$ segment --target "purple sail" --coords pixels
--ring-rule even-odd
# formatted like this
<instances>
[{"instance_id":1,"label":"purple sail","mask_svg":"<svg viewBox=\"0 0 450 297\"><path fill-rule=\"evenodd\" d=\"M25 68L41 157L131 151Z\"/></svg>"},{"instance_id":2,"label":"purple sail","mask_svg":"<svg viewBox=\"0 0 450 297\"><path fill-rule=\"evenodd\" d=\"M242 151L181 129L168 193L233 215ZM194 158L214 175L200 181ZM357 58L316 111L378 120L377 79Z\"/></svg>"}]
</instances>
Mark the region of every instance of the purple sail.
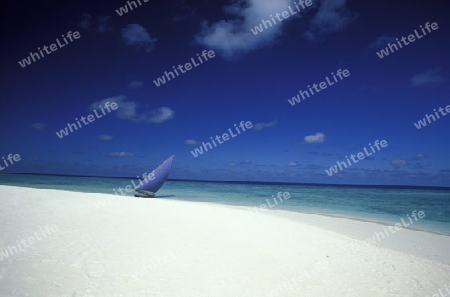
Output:
<instances>
[{"instance_id":1,"label":"purple sail","mask_svg":"<svg viewBox=\"0 0 450 297\"><path fill-rule=\"evenodd\" d=\"M156 192L160 189L166 180L171 170L172 163L174 156L174 154L167 159L160 165L149 174L135 189L140 195L135 194L135 196L142 197L154 197Z\"/></svg>"}]
</instances>

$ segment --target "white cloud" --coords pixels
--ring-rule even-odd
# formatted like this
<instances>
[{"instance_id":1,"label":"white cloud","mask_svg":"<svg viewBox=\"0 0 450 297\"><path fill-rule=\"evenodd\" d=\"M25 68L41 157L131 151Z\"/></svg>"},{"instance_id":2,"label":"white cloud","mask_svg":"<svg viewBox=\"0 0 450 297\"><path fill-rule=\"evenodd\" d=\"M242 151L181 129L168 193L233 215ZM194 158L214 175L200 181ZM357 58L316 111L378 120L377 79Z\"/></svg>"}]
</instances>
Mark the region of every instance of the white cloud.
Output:
<instances>
[{"instance_id":1,"label":"white cloud","mask_svg":"<svg viewBox=\"0 0 450 297\"><path fill-rule=\"evenodd\" d=\"M298 166L298 162L290 162L286 165L289 166Z\"/></svg>"},{"instance_id":2,"label":"white cloud","mask_svg":"<svg viewBox=\"0 0 450 297\"><path fill-rule=\"evenodd\" d=\"M187 21L191 21L193 19L198 7L190 7L186 2L186 0L178 0L175 6L176 6L178 10L174 19L175 22Z\"/></svg>"},{"instance_id":3,"label":"white cloud","mask_svg":"<svg viewBox=\"0 0 450 297\"><path fill-rule=\"evenodd\" d=\"M325 134L321 133L316 133L315 135L311 135L304 137L304 142L309 144L314 143L323 143L325 140Z\"/></svg>"},{"instance_id":4,"label":"white cloud","mask_svg":"<svg viewBox=\"0 0 450 297\"><path fill-rule=\"evenodd\" d=\"M103 15L105 16L100 16L98 17L98 21L97 32L102 33L112 32L112 27L110 26L109 21L111 18L111 16L107 15Z\"/></svg>"},{"instance_id":5,"label":"white cloud","mask_svg":"<svg viewBox=\"0 0 450 297\"><path fill-rule=\"evenodd\" d=\"M120 119L128 120L133 122L152 123L161 123L170 119L174 118L174 112L171 108L167 107L161 107L155 110L147 111L143 108L139 108L139 103L132 101L128 101L125 96L119 94L119 96L107 98L96 102L92 103L89 108L90 110L97 109L102 106L107 102L117 102L118 108L115 112L115 116Z\"/></svg>"},{"instance_id":6,"label":"white cloud","mask_svg":"<svg viewBox=\"0 0 450 297\"><path fill-rule=\"evenodd\" d=\"M281 34L286 23L299 18L303 16L305 12L309 13L318 7L317 13L312 18L305 34L305 37L311 40L316 39L318 35L340 31L346 27L355 17L350 13L346 7L346 0L321 0L318 5L314 5L291 16L281 22L277 20L276 24L260 33L255 36L250 30L261 24L262 20L270 20L270 15L287 11L289 6L296 12L296 9L293 0L237 0L223 8L228 17L213 23L203 22L201 31L196 35L196 41L200 44L216 50L227 59L231 59L242 54L273 44Z\"/></svg>"},{"instance_id":7,"label":"white cloud","mask_svg":"<svg viewBox=\"0 0 450 297\"><path fill-rule=\"evenodd\" d=\"M89 13L84 13L81 15L81 19L78 25L81 29L88 31L90 31L92 26L94 30L95 31L99 33L104 33L111 32L112 30L110 23L111 16L107 15L102 15L98 17L97 22L97 27L93 26L92 22L93 18L91 14Z\"/></svg>"},{"instance_id":8,"label":"white cloud","mask_svg":"<svg viewBox=\"0 0 450 297\"><path fill-rule=\"evenodd\" d=\"M436 85L440 84L444 82L445 82L445 78L443 78L440 74L440 68L436 68L436 69L429 70L419 74L415 75L411 78L411 84L414 86L420 86L429 84Z\"/></svg>"},{"instance_id":9,"label":"white cloud","mask_svg":"<svg viewBox=\"0 0 450 297\"><path fill-rule=\"evenodd\" d=\"M117 157L129 156L133 156L133 153L125 152L112 152L108 155L110 156Z\"/></svg>"},{"instance_id":10,"label":"white cloud","mask_svg":"<svg viewBox=\"0 0 450 297\"><path fill-rule=\"evenodd\" d=\"M86 30L90 30L92 16L88 13L83 13L81 17L81 19L79 23L79 27L82 29Z\"/></svg>"},{"instance_id":11,"label":"white cloud","mask_svg":"<svg viewBox=\"0 0 450 297\"><path fill-rule=\"evenodd\" d=\"M133 89L138 88L142 86L143 86L143 82L137 81L133 81L129 83L129 87Z\"/></svg>"},{"instance_id":12,"label":"white cloud","mask_svg":"<svg viewBox=\"0 0 450 297\"><path fill-rule=\"evenodd\" d=\"M134 46L137 48L143 48L146 52L150 52L154 50L155 46L156 38L152 38L145 28L138 24L131 24L126 27L122 29L122 37L126 45Z\"/></svg>"},{"instance_id":13,"label":"white cloud","mask_svg":"<svg viewBox=\"0 0 450 297\"><path fill-rule=\"evenodd\" d=\"M113 139L113 136L111 135L100 135L98 136L100 140L103 140L108 141Z\"/></svg>"},{"instance_id":14,"label":"white cloud","mask_svg":"<svg viewBox=\"0 0 450 297\"><path fill-rule=\"evenodd\" d=\"M168 120L172 119L174 116L174 112L171 108L167 107L162 107L152 111L149 120L149 122L156 123L161 123Z\"/></svg>"},{"instance_id":15,"label":"white cloud","mask_svg":"<svg viewBox=\"0 0 450 297\"><path fill-rule=\"evenodd\" d=\"M404 166L409 164L406 160L400 159L395 159L397 160L392 160L391 163L391 165L398 166Z\"/></svg>"},{"instance_id":16,"label":"white cloud","mask_svg":"<svg viewBox=\"0 0 450 297\"><path fill-rule=\"evenodd\" d=\"M186 140L184 143L184 144L194 146L200 144L195 140L194 140L188 139L190 140Z\"/></svg>"},{"instance_id":17,"label":"white cloud","mask_svg":"<svg viewBox=\"0 0 450 297\"><path fill-rule=\"evenodd\" d=\"M253 130L257 131L261 131L263 129L275 126L277 124L277 120L274 120L276 121L265 123L258 123L254 125Z\"/></svg>"},{"instance_id":18,"label":"white cloud","mask_svg":"<svg viewBox=\"0 0 450 297\"><path fill-rule=\"evenodd\" d=\"M416 160L420 160L429 156L425 154L417 154L415 155L414 155L413 159Z\"/></svg>"},{"instance_id":19,"label":"white cloud","mask_svg":"<svg viewBox=\"0 0 450 297\"><path fill-rule=\"evenodd\" d=\"M280 0L276 1L270 0L240 0L224 7L224 11L229 15L231 19L223 20L213 23L204 22L202 26L202 30L196 37L196 41L201 44L218 51L226 58L233 58L235 55L244 54L261 47L273 43L282 32L283 24L299 15L299 13L283 21L283 23L278 23L255 36L249 29L259 25L262 19L268 20L271 14L280 13L287 9L289 5L294 1L290 0Z\"/></svg>"},{"instance_id":20,"label":"white cloud","mask_svg":"<svg viewBox=\"0 0 450 297\"><path fill-rule=\"evenodd\" d=\"M230 162L225 165L227 166L234 166L237 164L233 162Z\"/></svg>"},{"instance_id":21,"label":"white cloud","mask_svg":"<svg viewBox=\"0 0 450 297\"><path fill-rule=\"evenodd\" d=\"M47 125L46 124L37 122L38 123L33 123L31 127L36 130L41 130L45 129Z\"/></svg>"},{"instance_id":22,"label":"white cloud","mask_svg":"<svg viewBox=\"0 0 450 297\"><path fill-rule=\"evenodd\" d=\"M378 37L377 40L376 40L368 46L371 49L379 49L385 47L390 43L396 43L396 41L395 37L384 34L384 35Z\"/></svg>"},{"instance_id":23,"label":"white cloud","mask_svg":"<svg viewBox=\"0 0 450 297\"><path fill-rule=\"evenodd\" d=\"M319 9L315 15L310 22L311 27L304 35L307 39L311 40L315 40L322 35L341 31L349 24L356 19L356 14L351 13L346 6L346 0L321 0Z\"/></svg>"}]
</instances>

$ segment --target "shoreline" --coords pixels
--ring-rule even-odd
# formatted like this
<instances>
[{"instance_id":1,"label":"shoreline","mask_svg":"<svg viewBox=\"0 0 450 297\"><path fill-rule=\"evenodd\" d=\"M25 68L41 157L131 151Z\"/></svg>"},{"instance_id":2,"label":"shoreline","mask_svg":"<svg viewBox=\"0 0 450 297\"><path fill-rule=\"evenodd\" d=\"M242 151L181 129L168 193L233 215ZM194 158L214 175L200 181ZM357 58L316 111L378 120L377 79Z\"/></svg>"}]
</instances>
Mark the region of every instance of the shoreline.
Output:
<instances>
[{"instance_id":1,"label":"shoreline","mask_svg":"<svg viewBox=\"0 0 450 297\"><path fill-rule=\"evenodd\" d=\"M267 209L273 211L282 211L302 214L307 215L315 215L323 217L352 220L367 223L371 223L386 227L387 226L394 225L397 221L381 220L377 220L370 217L354 216L342 213L342 214L337 213L333 214L330 213L320 212L320 209L316 209L317 212L303 210L293 209L289 209L280 207L273 209ZM249 210L258 206L243 205L237 204L229 204L218 201L199 201L183 199L174 198L170 198L170 200L183 201L188 202L199 203L203 203L215 205L220 205L240 208L244 208ZM439 230L434 230L423 228L418 228L407 226L409 227L403 227L403 229L414 231L419 231L424 232L431 233L435 235L440 235L450 237L450 233L448 234L437 231ZM163 199L165 197L155 197L151 199ZM131 196L124 196L133 198L135 198Z\"/></svg>"},{"instance_id":2,"label":"shoreline","mask_svg":"<svg viewBox=\"0 0 450 297\"><path fill-rule=\"evenodd\" d=\"M283 211L309 215L314 215L333 218L353 220L356 221L375 224L386 227L398 223L398 221L385 219L378 216L369 217L359 216L353 213L331 213L323 212L325 209L315 208L309 208L300 210L292 208L290 209L281 207L269 210L276 211ZM0 189L2 186L7 187L12 187L41 190L67 191L72 193L110 195L111 197L136 198L132 195L120 195L112 193L94 192L82 192L73 190L46 188L37 188L33 186L20 186L0 184ZM182 201L187 202L202 203L235 207L240 207L250 209L257 207L256 205L236 204L232 204L219 201L204 201L192 200L174 197L170 197L168 200ZM402 228L406 230L418 231L444 236L450 237L450 229L447 234L440 230L424 227L420 228L408 226ZM147 199L162 199L166 198L166 193L152 198L144 198ZM120 179L126 179L125 177ZM164 190L160 191L164 193Z\"/></svg>"}]
</instances>

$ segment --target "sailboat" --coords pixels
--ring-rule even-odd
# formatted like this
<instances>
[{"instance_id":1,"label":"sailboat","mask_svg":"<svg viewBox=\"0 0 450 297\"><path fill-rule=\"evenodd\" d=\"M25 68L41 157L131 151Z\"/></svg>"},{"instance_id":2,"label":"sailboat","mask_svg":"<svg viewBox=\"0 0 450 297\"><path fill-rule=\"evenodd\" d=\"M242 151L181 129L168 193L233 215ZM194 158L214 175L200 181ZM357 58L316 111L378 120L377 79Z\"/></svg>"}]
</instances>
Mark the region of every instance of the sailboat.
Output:
<instances>
[{"instance_id":1,"label":"sailboat","mask_svg":"<svg viewBox=\"0 0 450 297\"><path fill-rule=\"evenodd\" d=\"M135 192L135 197L149 198L155 197L155 193L160 189L166 180L171 170L174 155L172 155L161 164L155 169L143 180L141 182L135 189L136 193Z\"/></svg>"}]
</instances>

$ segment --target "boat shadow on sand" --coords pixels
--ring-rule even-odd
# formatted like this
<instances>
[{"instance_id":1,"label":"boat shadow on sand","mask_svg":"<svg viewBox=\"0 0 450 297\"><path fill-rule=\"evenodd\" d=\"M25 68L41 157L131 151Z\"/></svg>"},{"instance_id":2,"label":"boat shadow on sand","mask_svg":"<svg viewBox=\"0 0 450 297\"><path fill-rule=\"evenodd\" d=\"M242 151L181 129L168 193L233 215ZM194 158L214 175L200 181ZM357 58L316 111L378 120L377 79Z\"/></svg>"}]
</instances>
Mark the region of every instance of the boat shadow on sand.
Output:
<instances>
[{"instance_id":1,"label":"boat shadow on sand","mask_svg":"<svg viewBox=\"0 0 450 297\"><path fill-rule=\"evenodd\" d=\"M151 198L164 198L175 197L175 195L158 195L153 197Z\"/></svg>"},{"instance_id":2,"label":"boat shadow on sand","mask_svg":"<svg viewBox=\"0 0 450 297\"><path fill-rule=\"evenodd\" d=\"M159 195L151 197L136 196L135 194L134 198L166 198L175 197L175 195Z\"/></svg>"}]
</instances>

